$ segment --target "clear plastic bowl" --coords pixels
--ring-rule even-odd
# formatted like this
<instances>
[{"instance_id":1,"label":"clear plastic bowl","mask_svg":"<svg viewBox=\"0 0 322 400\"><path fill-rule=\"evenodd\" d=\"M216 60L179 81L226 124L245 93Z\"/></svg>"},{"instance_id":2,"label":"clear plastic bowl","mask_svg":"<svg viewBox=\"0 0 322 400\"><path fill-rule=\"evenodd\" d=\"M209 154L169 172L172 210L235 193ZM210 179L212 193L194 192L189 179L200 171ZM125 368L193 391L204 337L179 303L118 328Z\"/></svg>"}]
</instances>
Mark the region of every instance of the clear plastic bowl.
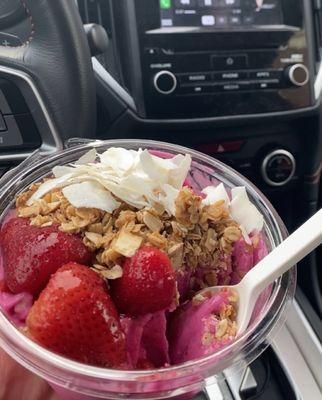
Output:
<instances>
[{"instance_id":1,"label":"clear plastic bowl","mask_svg":"<svg viewBox=\"0 0 322 400\"><path fill-rule=\"evenodd\" d=\"M294 267L277 280L257 305L257 313L247 331L233 343L217 352L202 358L164 369L137 371L128 371L99 368L72 361L47 350L29 339L18 330L0 310L0 344L7 353L28 369L45 379L65 400L110 399L128 398L133 399L188 399L194 394L204 389L207 384L221 381L224 377L223 371L231 373L246 366L263 352L280 326L284 323L286 306L293 299L296 279L296 271ZM129 149L145 148L174 155L178 153L189 153L193 160L190 179L194 186L201 189L209 184L221 181L229 188L236 186L245 186L251 200L265 217L264 230L269 251L277 246L287 234L285 227L275 210L263 194L246 179L229 167L210 157L190 149L166 143L143 140L124 140L92 141L72 138L66 145L67 149L45 157L37 152L0 181L0 215L4 216L13 203L15 196L34 182L49 174L54 166L73 162L91 148L96 147L98 151L103 151L110 147L123 147Z\"/></svg>"}]
</instances>

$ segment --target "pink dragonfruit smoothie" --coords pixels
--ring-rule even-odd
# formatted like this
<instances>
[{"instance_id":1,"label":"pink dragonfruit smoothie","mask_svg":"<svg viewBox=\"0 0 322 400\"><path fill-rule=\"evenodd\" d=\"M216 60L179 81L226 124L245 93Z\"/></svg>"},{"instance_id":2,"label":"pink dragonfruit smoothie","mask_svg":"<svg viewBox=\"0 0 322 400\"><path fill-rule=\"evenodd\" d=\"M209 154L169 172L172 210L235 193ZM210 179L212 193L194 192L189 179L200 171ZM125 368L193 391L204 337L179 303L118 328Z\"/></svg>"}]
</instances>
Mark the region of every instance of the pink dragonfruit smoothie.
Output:
<instances>
[{"instance_id":1,"label":"pink dragonfruit smoothie","mask_svg":"<svg viewBox=\"0 0 322 400\"><path fill-rule=\"evenodd\" d=\"M213 296L198 298L198 291L213 285L233 285L239 283L246 273L258 263L268 253L264 232L255 229L248 234L244 234L232 244L231 252L219 251L215 270L210 266L199 264L192 268L185 264L177 266L175 271L177 286L177 303L159 311L138 316L120 314L120 321L125 337L127 369L136 369L165 368L171 365L179 364L208 355L217 351L233 342L236 336L237 328L235 321L238 300L233 291L225 291ZM27 316L35 301L35 296L29 292L11 293L6 284L6 267L0 253L0 307L12 323L18 328L25 328ZM221 195L223 190L227 190L227 197L222 200L231 202L239 200L237 192L234 198L230 190L224 187L216 180L210 182L203 176L190 173L183 179L183 187L187 187L204 202L204 207L210 205L211 198L218 200L216 196ZM253 317L253 321L260 317L261 312L270 294L269 288L261 296L256 305ZM204 187L209 186L219 190L200 191L200 185ZM168 158L166 154L153 151L153 155Z\"/></svg>"}]
</instances>

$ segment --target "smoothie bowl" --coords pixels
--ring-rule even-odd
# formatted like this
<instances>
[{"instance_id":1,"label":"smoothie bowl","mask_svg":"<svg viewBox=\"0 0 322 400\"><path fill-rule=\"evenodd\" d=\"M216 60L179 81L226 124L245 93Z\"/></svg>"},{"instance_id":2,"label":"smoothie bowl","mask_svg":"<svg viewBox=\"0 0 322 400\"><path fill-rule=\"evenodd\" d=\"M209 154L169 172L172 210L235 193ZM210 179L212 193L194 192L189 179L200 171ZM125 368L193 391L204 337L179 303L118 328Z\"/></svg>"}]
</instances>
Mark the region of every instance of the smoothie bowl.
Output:
<instances>
[{"instance_id":1,"label":"smoothie bowl","mask_svg":"<svg viewBox=\"0 0 322 400\"><path fill-rule=\"evenodd\" d=\"M173 398L188 399L201 390L211 381L220 381L228 367L231 372L248 364L267 347L274 334L284 321L285 309L294 296L296 272L292 269L264 291L258 299L250 325L242 335L237 336L236 315L239 299L231 289L212 296L202 296L197 292L210 286L235 284L270 251L282 241L286 234L283 224L266 198L247 180L224 164L193 150L165 143L141 140L74 141L66 150L44 158L36 154L3 179L0 191L1 217L0 244L0 345L17 361L46 380L64 399L123 398L150 399Z\"/></svg>"}]
</instances>

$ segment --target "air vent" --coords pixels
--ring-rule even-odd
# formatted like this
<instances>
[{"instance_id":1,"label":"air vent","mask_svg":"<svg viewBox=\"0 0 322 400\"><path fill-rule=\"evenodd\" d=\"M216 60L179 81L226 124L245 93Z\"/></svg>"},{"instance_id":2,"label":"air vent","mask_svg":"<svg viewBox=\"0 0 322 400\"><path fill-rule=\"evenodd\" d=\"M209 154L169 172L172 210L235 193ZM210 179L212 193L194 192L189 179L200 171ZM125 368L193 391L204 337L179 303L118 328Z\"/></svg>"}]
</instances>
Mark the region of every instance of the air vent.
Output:
<instances>
[{"instance_id":1,"label":"air vent","mask_svg":"<svg viewBox=\"0 0 322 400\"><path fill-rule=\"evenodd\" d=\"M77 0L80 13L82 20L84 24L92 23L96 23L102 25L108 33L109 39L109 45L106 54L100 55L96 57L104 67L116 80L120 81L120 77L118 65L118 53L115 47L115 41L113 13L112 0Z\"/></svg>"},{"instance_id":2,"label":"air vent","mask_svg":"<svg viewBox=\"0 0 322 400\"><path fill-rule=\"evenodd\" d=\"M109 0L78 0L78 4L81 16L84 24L91 23L96 23L101 25L105 28L109 35L111 35L112 20L111 11L111 6Z\"/></svg>"},{"instance_id":3,"label":"air vent","mask_svg":"<svg viewBox=\"0 0 322 400\"><path fill-rule=\"evenodd\" d=\"M322 0L313 0L314 12L314 19L315 31L316 51L316 58L317 62L321 62L322 44Z\"/></svg>"}]
</instances>

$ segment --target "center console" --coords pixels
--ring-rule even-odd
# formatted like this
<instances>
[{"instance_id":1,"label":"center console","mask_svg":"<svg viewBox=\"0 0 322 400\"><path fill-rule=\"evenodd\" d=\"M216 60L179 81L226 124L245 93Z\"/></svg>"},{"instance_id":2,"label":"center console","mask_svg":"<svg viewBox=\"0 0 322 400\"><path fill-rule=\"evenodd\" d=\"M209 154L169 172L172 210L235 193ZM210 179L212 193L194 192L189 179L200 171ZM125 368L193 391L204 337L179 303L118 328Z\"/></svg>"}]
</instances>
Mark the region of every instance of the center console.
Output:
<instances>
[{"instance_id":1,"label":"center console","mask_svg":"<svg viewBox=\"0 0 322 400\"><path fill-rule=\"evenodd\" d=\"M137 48L140 55L132 54L136 59L139 75L133 70L132 77L136 82L137 90L134 94L141 105L140 109L142 116L161 119L214 117L265 113L294 110L311 106L314 101L312 86L313 66L312 56L307 45L307 38L302 1L298 0L141 0L135 2L135 15L128 13L128 24L136 27L136 33L131 38L131 48ZM136 81L141 75L141 82Z\"/></svg>"}]
</instances>

